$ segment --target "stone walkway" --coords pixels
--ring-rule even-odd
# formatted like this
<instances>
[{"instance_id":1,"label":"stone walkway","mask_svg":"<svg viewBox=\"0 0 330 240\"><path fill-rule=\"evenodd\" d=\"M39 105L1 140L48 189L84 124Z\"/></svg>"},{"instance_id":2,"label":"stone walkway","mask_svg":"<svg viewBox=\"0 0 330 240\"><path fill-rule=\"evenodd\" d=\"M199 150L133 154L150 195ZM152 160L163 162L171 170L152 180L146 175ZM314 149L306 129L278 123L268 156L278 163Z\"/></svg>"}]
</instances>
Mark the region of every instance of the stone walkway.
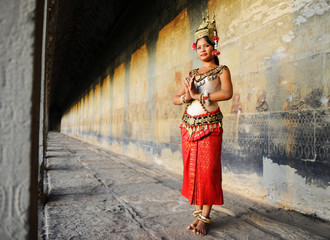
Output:
<instances>
[{"instance_id":1,"label":"stone walkway","mask_svg":"<svg viewBox=\"0 0 330 240\"><path fill-rule=\"evenodd\" d=\"M87 239L91 240L124 239L201 239L201 238L185 228L193 220L192 213L193 209L180 194L181 182L181 177L156 166L152 166L127 157L109 152L100 148L59 133L49 133L48 139L45 186L47 187L47 201L45 206L40 208L40 221L39 234L41 239ZM225 205L215 207L211 215L213 221L210 225L209 234L202 239L261 239L265 240L276 239L330 239L330 223L294 212L270 207L225 191Z\"/></svg>"}]
</instances>

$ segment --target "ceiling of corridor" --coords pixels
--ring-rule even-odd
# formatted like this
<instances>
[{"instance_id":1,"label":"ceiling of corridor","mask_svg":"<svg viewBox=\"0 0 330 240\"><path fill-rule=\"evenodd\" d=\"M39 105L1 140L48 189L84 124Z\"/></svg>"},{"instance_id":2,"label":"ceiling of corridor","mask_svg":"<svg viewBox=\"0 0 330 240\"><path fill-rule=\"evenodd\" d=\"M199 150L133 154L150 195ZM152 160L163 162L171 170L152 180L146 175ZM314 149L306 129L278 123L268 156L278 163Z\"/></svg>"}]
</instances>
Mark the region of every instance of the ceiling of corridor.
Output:
<instances>
[{"instance_id":1,"label":"ceiling of corridor","mask_svg":"<svg viewBox=\"0 0 330 240\"><path fill-rule=\"evenodd\" d=\"M61 115L70 104L90 85L90 81L85 77L91 74L90 70L95 69L99 58L105 58L107 51L111 51L114 55L119 50L111 46L115 46L116 41L120 41L122 46L127 45L141 34L142 27L140 23L141 17L148 18L150 13L152 0L137 0L133 1L129 0L72 0L68 1L62 0L48 0L46 48L46 78L48 82L48 90L50 113ZM156 3L162 3L167 2L162 0ZM152 15L157 14L157 12L152 12Z\"/></svg>"}]
</instances>

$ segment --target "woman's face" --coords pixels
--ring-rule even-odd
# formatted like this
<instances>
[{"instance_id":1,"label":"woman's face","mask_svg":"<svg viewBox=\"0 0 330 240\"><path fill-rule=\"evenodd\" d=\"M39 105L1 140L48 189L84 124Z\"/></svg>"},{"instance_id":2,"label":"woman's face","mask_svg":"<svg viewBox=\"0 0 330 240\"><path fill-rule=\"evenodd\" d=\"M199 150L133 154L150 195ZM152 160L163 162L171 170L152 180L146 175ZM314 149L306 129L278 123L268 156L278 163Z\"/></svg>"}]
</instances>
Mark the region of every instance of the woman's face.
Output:
<instances>
[{"instance_id":1,"label":"woman's face","mask_svg":"<svg viewBox=\"0 0 330 240\"><path fill-rule=\"evenodd\" d=\"M214 57L212 54L213 48L213 46L208 43L204 38L200 38L197 42L197 54L200 60L203 61L210 61L215 58Z\"/></svg>"}]
</instances>

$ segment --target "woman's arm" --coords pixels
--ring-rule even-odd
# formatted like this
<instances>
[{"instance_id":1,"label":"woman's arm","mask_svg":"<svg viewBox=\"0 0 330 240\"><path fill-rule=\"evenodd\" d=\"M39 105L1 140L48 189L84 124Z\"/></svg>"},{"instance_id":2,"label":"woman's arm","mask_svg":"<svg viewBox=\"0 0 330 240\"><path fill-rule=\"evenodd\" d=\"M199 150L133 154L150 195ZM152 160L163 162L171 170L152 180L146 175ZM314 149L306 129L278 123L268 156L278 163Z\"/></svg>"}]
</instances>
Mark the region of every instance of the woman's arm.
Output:
<instances>
[{"instance_id":1,"label":"woman's arm","mask_svg":"<svg viewBox=\"0 0 330 240\"><path fill-rule=\"evenodd\" d=\"M181 94L182 96L185 92L185 87L183 83L180 88L176 94L176 96L175 94L172 100L174 105L182 105L181 98L180 100Z\"/></svg>"},{"instance_id":2,"label":"woman's arm","mask_svg":"<svg viewBox=\"0 0 330 240\"><path fill-rule=\"evenodd\" d=\"M232 85L230 72L228 68L224 68L222 74L219 75L219 76L221 84L221 90L214 92L209 94L209 100L214 102L217 101L223 101L231 99L233 95L233 89Z\"/></svg>"},{"instance_id":3,"label":"woman's arm","mask_svg":"<svg viewBox=\"0 0 330 240\"><path fill-rule=\"evenodd\" d=\"M219 74L219 76L221 84L221 90L211 93L210 92L208 97L211 102L222 101L228 100L232 98L233 93L233 89L232 85L230 72L228 68L225 68L221 74ZM191 95L193 99L199 100L201 96L200 95L194 87L192 82L190 82L190 89Z\"/></svg>"}]
</instances>

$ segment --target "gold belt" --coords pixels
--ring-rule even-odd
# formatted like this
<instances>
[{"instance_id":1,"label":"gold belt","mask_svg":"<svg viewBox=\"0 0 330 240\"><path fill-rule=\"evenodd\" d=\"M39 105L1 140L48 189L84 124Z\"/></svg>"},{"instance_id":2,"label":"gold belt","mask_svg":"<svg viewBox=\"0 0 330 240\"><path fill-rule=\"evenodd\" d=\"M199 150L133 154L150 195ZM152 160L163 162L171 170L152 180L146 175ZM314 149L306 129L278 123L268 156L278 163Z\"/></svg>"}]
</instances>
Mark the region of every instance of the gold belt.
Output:
<instances>
[{"instance_id":1,"label":"gold belt","mask_svg":"<svg viewBox=\"0 0 330 240\"><path fill-rule=\"evenodd\" d=\"M185 112L182 118L182 119L184 123L190 126L197 126L213 124L220 123L222 122L223 115L222 115L221 111L220 111L213 114L205 115L206 116L201 116L195 117L197 116L191 116L186 113Z\"/></svg>"}]
</instances>

